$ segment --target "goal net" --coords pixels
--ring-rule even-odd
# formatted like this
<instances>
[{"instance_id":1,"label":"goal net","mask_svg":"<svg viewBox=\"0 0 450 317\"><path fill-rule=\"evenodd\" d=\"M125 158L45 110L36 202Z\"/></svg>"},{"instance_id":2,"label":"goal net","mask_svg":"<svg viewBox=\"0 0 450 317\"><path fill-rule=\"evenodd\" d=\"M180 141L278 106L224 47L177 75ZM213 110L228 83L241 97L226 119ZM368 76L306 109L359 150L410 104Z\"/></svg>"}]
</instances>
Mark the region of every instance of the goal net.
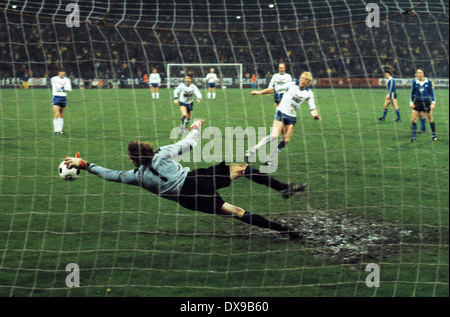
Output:
<instances>
[{"instance_id":1,"label":"goal net","mask_svg":"<svg viewBox=\"0 0 450 317\"><path fill-rule=\"evenodd\" d=\"M449 112L448 2L439 0L418 1L301 1L288 0L178 1L102 0L97 1L11 0L0 1L0 296L220 296L224 297L371 296L448 296L448 198ZM78 152L85 161L116 171L131 171L135 168L128 156L129 141L151 141L155 150L184 139L182 124L188 129L197 117L206 119L197 146L179 162L192 171L221 163L243 163L242 153L269 135L274 124L279 127L282 118L276 116L274 94L252 95L252 90L266 89L282 63L296 86L302 72L310 72L314 79L307 92L312 92L320 120L314 120L306 100L297 110L295 126L287 120L279 138L260 150L266 155L270 145L280 149L276 169L259 180L240 177L218 192L225 202L301 233L302 239L291 239L275 230L261 228L230 217L190 210L137 186L108 181L84 170L75 181L65 181L59 176L58 167L65 158ZM174 102L174 89L188 71L193 73L202 95L208 87L203 80L213 67L219 79L217 99L204 98L198 103L194 100L189 124L183 108ZM412 143L411 84L419 67L432 82L436 101L433 112L417 119L416 143ZM50 80L63 68L73 90L57 86L57 95L68 94L65 108L54 95ZM268 176L282 183L307 184L305 190L285 200ZM395 79L398 113L389 101L384 70L388 68ZM161 78L161 86L151 87L149 78L154 67ZM249 162L254 169L263 169L265 161Z\"/></svg>"}]
</instances>

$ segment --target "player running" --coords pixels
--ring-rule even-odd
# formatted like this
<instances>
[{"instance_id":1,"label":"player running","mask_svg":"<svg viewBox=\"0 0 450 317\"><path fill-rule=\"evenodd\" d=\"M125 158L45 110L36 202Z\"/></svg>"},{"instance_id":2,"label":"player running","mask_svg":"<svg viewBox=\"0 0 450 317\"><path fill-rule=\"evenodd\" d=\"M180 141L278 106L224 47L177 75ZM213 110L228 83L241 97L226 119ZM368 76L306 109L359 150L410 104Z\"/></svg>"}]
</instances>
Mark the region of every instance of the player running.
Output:
<instances>
[{"instance_id":1,"label":"player running","mask_svg":"<svg viewBox=\"0 0 450 317\"><path fill-rule=\"evenodd\" d=\"M150 75L150 76L149 80L152 92L152 98L155 99L159 99L159 88L161 85L161 78L159 73L158 73L156 68L152 68L152 72Z\"/></svg>"},{"instance_id":2,"label":"player running","mask_svg":"<svg viewBox=\"0 0 450 317\"><path fill-rule=\"evenodd\" d=\"M274 107L277 108L284 94L287 90L288 88L288 84L292 82L292 77L290 74L286 73L286 66L284 63L280 63L278 68L279 72L273 75L269 84L268 88L273 88L274 90Z\"/></svg>"},{"instance_id":3,"label":"player running","mask_svg":"<svg viewBox=\"0 0 450 317\"><path fill-rule=\"evenodd\" d=\"M303 72L300 76L298 86L293 81L285 85L287 89L280 103L276 109L272 129L271 134L261 139L259 143L247 151L246 155L246 159L248 162L253 161L253 158L258 150L270 142L276 141L281 134L283 136L282 141L278 144L278 148L270 155L269 160L264 164L271 165L274 159L275 155L278 155L288 143L294 131L294 127L297 121L296 116L298 110L305 101L308 101L311 114L315 120L321 120L316 107L314 98L314 94L309 87L312 83L312 74L309 72ZM259 91L252 91L253 95L267 94L274 93L275 89L272 87Z\"/></svg>"},{"instance_id":4,"label":"player running","mask_svg":"<svg viewBox=\"0 0 450 317\"><path fill-rule=\"evenodd\" d=\"M396 113L397 117L395 121L398 122L402 121L401 120L400 113L397 102L396 84L395 80L392 76L392 74L390 70L386 69L384 72L385 77L387 80L386 84L387 90L387 94L385 98L384 108L382 118L381 116L378 120L382 121L386 121L385 120L388 110L389 103L390 105L391 103Z\"/></svg>"},{"instance_id":5,"label":"player running","mask_svg":"<svg viewBox=\"0 0 450 317\"><path fill-rule=\"evenodd\" d=\"M422 112L426 114L432 133L432 141L436 141L437 139L435 124L433 119L432 112L436 105L436 101L432 81L425 77L424 69L417 69L415 74L416 78L412 82L412 87L410 97L410 106L413 110L412 111L412 137L411 142L416 142L417 124L417 120Z\"/></svg>"},{"instance_id":6,"label":"player running","mask_svg":"<svg viewBox=\"0 0 450 317\"><path fill-rule=\"evenodd\" d=\"M58 75L51 78L51 82L53 93L52 103L53 107L53 119L54 135L64 134L63 127L64 121L63 119L67 104L67 92L72 90L71 81L69 78L65 77L66 73L64 69L58 69Z\"/></svg>"},{"instance_id":7,"label":"player running","mask_svg":"<svg viewBox=\"0 0 450 317\"><path fill-rule=\"evenodd\" d=\"M193 109L193 100L195 94L197 98L195 102L200 103L202 97L201 93L196 85L192 83L193 78L189 75L185 75L185 83L180 84L174 91L174 103L180 105L181 119L181 124L182 128L186 128L190 121Z\"/></svg>"},{"instance_id":8,"label":"player running","mask_svg":"<svg viewBox=\"0 0 450 317\"><path fill-rule=\"evenodd\" d=\"M298 192L303 192L307 184L284 184L244 163L225 164L225 162L205 168L196 169L191 171L186 167L182 167L175 159L195 147L200 134L199 130L204 120L200 120L192 124L190 133L182 140L172 145L163 146L155 152L151 143L134 141L130 142L128 146L128 154L130 161L137 167L133 170L125 171L112 170L87 162L80 158L78 152L76 157L66 157L65 162L69 168L83 169L108 181L117 182L139 186L166 199L174 201L186 208L191 210L232 217L251 225L271 229L286 234L291 238L300 238L299 233L291 230L286 226L268 220L263 216L247 212L243 209L225 202L216 190L230 186L231 181L243 176L254 182L267 186L277 191L286 199Z\"/></svg>"},{"instance_id":9,"label":"player running","mask_svg":"<svg viewBox=\"0 0 450 317\"><path fill-rule=\"evenodd\" d=\"M210 99L212 95L212 99L216 99L216 95L215 91L216 89L216 85L218 81L218 78L216 74L215 73L215 69L211 67L210 71L211 72L207 74L206 79L208 86L208 91L207 98Z\"/></svg>"}]
</instances>

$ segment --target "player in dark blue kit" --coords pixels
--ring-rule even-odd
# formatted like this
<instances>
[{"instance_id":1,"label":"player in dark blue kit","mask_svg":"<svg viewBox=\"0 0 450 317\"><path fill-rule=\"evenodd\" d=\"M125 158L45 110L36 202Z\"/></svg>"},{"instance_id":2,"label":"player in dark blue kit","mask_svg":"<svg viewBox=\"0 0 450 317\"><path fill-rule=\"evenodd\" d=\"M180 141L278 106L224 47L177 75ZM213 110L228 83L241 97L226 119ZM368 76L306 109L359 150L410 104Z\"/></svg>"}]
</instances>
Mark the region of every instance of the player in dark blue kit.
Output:
<instances>
[{"instance_id":1,"label":"player in dark blue kit","mask_svg":"<svg viewBox=\"0 0 450 317\"><path fill-rule=\"evenodd\" d=\"M398 107L397 102L396 84L391 72L389 69L385 69L384 73L385 77L387 80L386 84L387 90L387 94L385 98L384 108L382 117L381 117L377 120L384 121L385 121L386 115L388 111L388 107L391 103L396 113L397 117L395 121L398 122L401 122L400 111Z\"/></svg>"},{"instance_id":2,"label":"player in dark blue kit","mask_svg":"<svg viewBox=\"0 0 450 317\"><path fill-rule=\"evenodd\" d=\"M424 70L420 68L416 70L416 78L413 80L412 85L410 100L410 106L413 110L412 111L412 137L411 142L416 142L417 126L417 120L421 113L425 113L429 122L432 133L432 141L436 141L437 139L435 124L432 114L436 104L436 101L432 81L425 77L425 73Z\"/></svg>"}]
</instances>

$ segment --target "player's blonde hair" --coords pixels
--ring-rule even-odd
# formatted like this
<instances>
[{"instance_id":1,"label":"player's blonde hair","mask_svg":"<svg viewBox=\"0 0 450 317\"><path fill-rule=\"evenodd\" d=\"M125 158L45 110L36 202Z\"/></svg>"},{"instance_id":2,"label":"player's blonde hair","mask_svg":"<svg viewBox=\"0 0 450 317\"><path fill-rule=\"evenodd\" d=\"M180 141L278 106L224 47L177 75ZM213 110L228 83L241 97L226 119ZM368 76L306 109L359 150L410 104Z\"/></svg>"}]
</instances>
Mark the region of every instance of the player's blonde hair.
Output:
<instances>
[{"instance_id":1,"label":"player's blonde hair","mask_svg":"<svg viewBox=\"0 0 450 317\"><path fill-rule=\"evenodd\" d=\"M300 76L300 77L303 76L307 78L309 82L309 84L312 84L313 80L313 78L312 73L305 71L306 72L302 72Z\"/></svg>"}]
</instances>

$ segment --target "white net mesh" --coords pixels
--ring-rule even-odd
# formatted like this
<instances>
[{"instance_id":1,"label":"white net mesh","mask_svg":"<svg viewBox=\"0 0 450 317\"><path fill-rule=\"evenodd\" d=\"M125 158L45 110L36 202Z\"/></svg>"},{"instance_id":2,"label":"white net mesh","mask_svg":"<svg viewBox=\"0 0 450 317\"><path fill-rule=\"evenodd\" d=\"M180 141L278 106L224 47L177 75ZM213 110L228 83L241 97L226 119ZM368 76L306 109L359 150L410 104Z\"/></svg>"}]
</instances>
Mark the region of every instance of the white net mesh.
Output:
<instances>
[{"instance_id":1,"label":"white net mesh","mask_svg":"<svg viewBox=\"0 0 450 317\"><path fill-rule=\"evenodd\" d=\"M379 1L380 27L367 27L368 1L202 1L73 1L71 8L59 1L7 1L0 2L0 199L0 296L431 296L448 296L448 3L444 1ZM293 242L272 231L249 226L232 219L191 211L139 188L107 182L85 172L75 182L66 183L55 173L64 157L79 151L86 160L116 170L131 170L126 146L130 140L151 141L157 148L174 142L169 133L180 125L180 110L173 102L174 82L167 90L168 64L176 64L172 70L181 79L187 64L196 77L203 79L214 64L221 82L215 100L204 99L194 107L193 118L206 118L206 125L223 132L229 127L263 127L268 133L273 121L273 97L251 96L250 89L264 89L282 62L295 80L304 70L314 74L313 90L322 121L313 121L307 109L300 109L293 137L279 158L279 168L272 176L286 182L308 182L307 192L284 201L276 191L241 178L220 192L225 201L302 231L304 239ZM416 69L420 67L434 83L437 103L434 115L439 140L433 143L427 122L418 144L410 144L409 90ZM53 136L50 80L60 68L64 68L73 85L64 119L64 135ZM397 80L397 92L402 121L395 124L391 109L385 122L378 122L386 94L383 68L389 66ZM146 79L156 67L162 79L159 99L153 98ZM366 266L374 262L381 270L380 287L368 287ZM67 264L76 263L80 271L80 287L67 286ZM185 162L192 169L210 166L204 162ZM208 88L202 80L198 85L205 95Z\"/></svg>"}]
</instances>

